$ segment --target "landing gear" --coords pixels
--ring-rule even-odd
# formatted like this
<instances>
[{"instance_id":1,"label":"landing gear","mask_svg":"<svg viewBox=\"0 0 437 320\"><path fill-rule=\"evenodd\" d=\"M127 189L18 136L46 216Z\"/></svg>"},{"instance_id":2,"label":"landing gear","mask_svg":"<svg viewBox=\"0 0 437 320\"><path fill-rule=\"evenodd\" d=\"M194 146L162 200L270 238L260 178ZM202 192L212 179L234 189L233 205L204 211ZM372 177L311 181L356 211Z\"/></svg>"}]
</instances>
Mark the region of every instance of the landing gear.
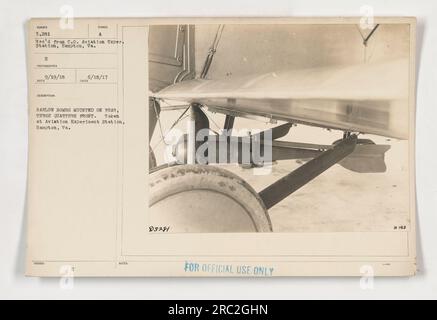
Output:
<instances>
[{"instance_id":1,"label":"landing gear","mask_svg":"<svg viewBox=\"0 0 437 320\"><path fill-rule=\"evenodd\" d=\"M331 145L326 145L281 141L276 140L287 135L292 126L290 122L248 137L238 137L232 141L228 136L210 135L209 120L199 104L193 103L186 109L191 121L189 134L184 135L173 149L173 155L177 161L151 169L149 177L149 218L152 225L160 227L169 227L169 232L272 232L272 227L267 210L271 208L336 164L356 172L385 172L384 154L390 146L378 145L369 140L358 139L357 135L350 132L345 132L342 139L335 142ZM248 164L252 166L268 163L265 159L269 161L296 159L308 159L306 163L270 185L258 193L240 177L213 164L227 163ZM227 116L223 127L229 134L233 127L234 117ZM153 152L149 152L150 163L153 164ZM225 148L220 144L222 139L226 143ZM256 161L259 157L263 161Z\"/></svg>"},{"instance_id":2,"label":"landing gear","mask_svg":"<svg viewBox=\"0 0 437 320\"><path fill-rule=\"evenodd\" d=\"M151 147L150 146L151 139L158 120L159 120L160 111L161 111L159 103L154 99L149 99L149 170L152 169L157 166L157 163L155 155Z\"/></svg>"},{"instance_id":3,"label":"landing gear","mask_svg":"<svg viewBox=\"0 0 437 320\"><path fill-rule=\"evenodd\" d=\"M183 155L179 157L187 164L165 167L150 171L149 180L149 222L155 226L169 227L170 232L271 232L272 226L266 209L258 193L240 177L222 168L200 164L195 153L200 146L207 141L208 136L203 140L188 141L188 137L183 149ZM201 130L209 129L209 121L199 105L193 104L189 109L191 121L195 124L190 138L195 138ZM227 129L232 129L232 119L228 117L227 124ZM149 152L150 164L156 163L153 159L153 152ZM190 143L195 147L191 149L187 147Z\"/></svg>"}]
</instances>

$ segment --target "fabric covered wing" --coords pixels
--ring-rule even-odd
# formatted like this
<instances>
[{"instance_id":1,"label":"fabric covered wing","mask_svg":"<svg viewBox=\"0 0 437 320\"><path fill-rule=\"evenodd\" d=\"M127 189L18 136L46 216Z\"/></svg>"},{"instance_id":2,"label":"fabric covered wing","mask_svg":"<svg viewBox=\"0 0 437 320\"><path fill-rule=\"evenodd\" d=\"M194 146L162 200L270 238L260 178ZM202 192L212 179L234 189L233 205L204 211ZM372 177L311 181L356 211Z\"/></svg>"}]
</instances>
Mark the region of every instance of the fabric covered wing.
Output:
<instances>
[{"instance_id":1,"label":"fabric covered wing","mask_svg":"<svg viewBox=\"0 0 437 320\"><path fill-rule=\"evenodd\" d=\"M184 81L168 87L154 94L157 99L180 101L188 103L200 103L215 111L241 116L250 115L258 115L290 122L294 121L317 126L373 134L402 139L408 139L409 64L407 59L352 66L341 66L312 69L286 71L241 77L231 77L220 80L211 80L199 79Z\"/></svg>"}]
</instances>

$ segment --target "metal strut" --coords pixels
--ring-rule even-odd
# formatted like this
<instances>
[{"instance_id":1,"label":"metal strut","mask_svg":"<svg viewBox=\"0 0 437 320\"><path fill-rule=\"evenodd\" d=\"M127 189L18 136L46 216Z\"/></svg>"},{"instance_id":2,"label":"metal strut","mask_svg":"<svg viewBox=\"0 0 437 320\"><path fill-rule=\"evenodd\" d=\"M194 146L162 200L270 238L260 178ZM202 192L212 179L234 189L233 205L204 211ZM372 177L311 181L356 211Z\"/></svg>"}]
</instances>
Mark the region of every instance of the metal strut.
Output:
<instances>
[{"instance_id":1,"label":"metal strut","mask_svg":"<svg viewBox=\"0 0 437 320\"><path fill-rule=\"evenodd\" d=\"M208 118L201 108L201 105L196 103L192 103L189 108L190 114L190 120L193 126L189 143L188 147L191 158L187 158L189 164L193 164L197 162L196 156L196 152L199 147L203 144L208 141L208 136L206 136L201 140L197 139L200 131L205 129L209 129L209 122Z\"/></svg>"},{"instance_id":2,"label":"metal strut","mask_svg":"<svg viewBox=\"0 0 437 320\"><path fill-rule=\"evenodd\" d=\"M226 115L225 119L224 128L222 129L226 130L228 135L232 135L231 134L234 124L235 116L230 115Z\"/></svg>"},{"instance_id":3,"label":"metal strut","mask_svg":"<svg viewBox=\"0 0 437 320\"><path fill-rule=\"evenodd\" d=\"M275 205L309 182L328 169L346 157L354 151L357 141L357 136L353 134L344 139L332 148L324 152L315 158L304 164L295 170L266 188L259 193L267 209L268 209Z\"/></svg>"},{"instance_id":4,"label":"metal strut","mask_svg":"<svg viewBox=\"0 0 437 320\"><path fill-rule=\"evenodd\" d=\"M149 98L149 143L150 143L154 130L156 126L157 122L159 122L160 112L161 111L159 102L157 101L153 98ZM162 128L161 130L161 135L162 133Z\"/></svg>"}]
</instances>

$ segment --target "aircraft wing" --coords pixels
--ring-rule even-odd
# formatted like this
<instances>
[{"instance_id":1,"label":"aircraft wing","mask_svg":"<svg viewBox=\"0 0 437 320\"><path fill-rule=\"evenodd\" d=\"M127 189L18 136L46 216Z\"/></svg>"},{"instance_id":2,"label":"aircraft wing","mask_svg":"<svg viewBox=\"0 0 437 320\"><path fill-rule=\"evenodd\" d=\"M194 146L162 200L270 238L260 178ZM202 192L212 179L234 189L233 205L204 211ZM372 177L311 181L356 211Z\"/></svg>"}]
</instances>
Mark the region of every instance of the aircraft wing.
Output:
<instances>
[{"instance_id":1,"label":"aircraft wing","mask_svg":"<svg viewBox=\"0 0 437 320\"><path fill-rule=\"evenodd\" d=\"M275 119L349 131L366 133L402 139L408 139L409 63L407 59L351 66L340 66L276 72L239 77L230 77L219 80L196 79L185 81L170 86L152 95L158 99L180 101L188 103L201 103L214 111L238 116L257 115Z\"/></svg>"}]
</instances>

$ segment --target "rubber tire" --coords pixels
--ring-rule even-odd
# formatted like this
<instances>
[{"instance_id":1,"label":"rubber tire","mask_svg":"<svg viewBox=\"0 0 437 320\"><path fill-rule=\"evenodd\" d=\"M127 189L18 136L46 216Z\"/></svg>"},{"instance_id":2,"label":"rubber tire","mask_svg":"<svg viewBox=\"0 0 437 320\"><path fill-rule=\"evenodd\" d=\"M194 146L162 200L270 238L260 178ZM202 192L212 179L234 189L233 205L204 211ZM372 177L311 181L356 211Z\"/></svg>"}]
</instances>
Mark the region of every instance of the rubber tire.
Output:
<instances>
[{"instance_id":1,"label":"rubber tire","mask_svg":"<svg viewBox=\"0 0 437 320\"><path fill-rule=\"evenodd\" d=\"M150 174L149 187L149 221L151 226L170 226L169 232L203 232L207 233L222 232L272 232L272 226L269 216L262 200L254 189L242 179L236 175L222 168L206 165L180 165L162 169Z\"/></svg>"}]
</instances>

